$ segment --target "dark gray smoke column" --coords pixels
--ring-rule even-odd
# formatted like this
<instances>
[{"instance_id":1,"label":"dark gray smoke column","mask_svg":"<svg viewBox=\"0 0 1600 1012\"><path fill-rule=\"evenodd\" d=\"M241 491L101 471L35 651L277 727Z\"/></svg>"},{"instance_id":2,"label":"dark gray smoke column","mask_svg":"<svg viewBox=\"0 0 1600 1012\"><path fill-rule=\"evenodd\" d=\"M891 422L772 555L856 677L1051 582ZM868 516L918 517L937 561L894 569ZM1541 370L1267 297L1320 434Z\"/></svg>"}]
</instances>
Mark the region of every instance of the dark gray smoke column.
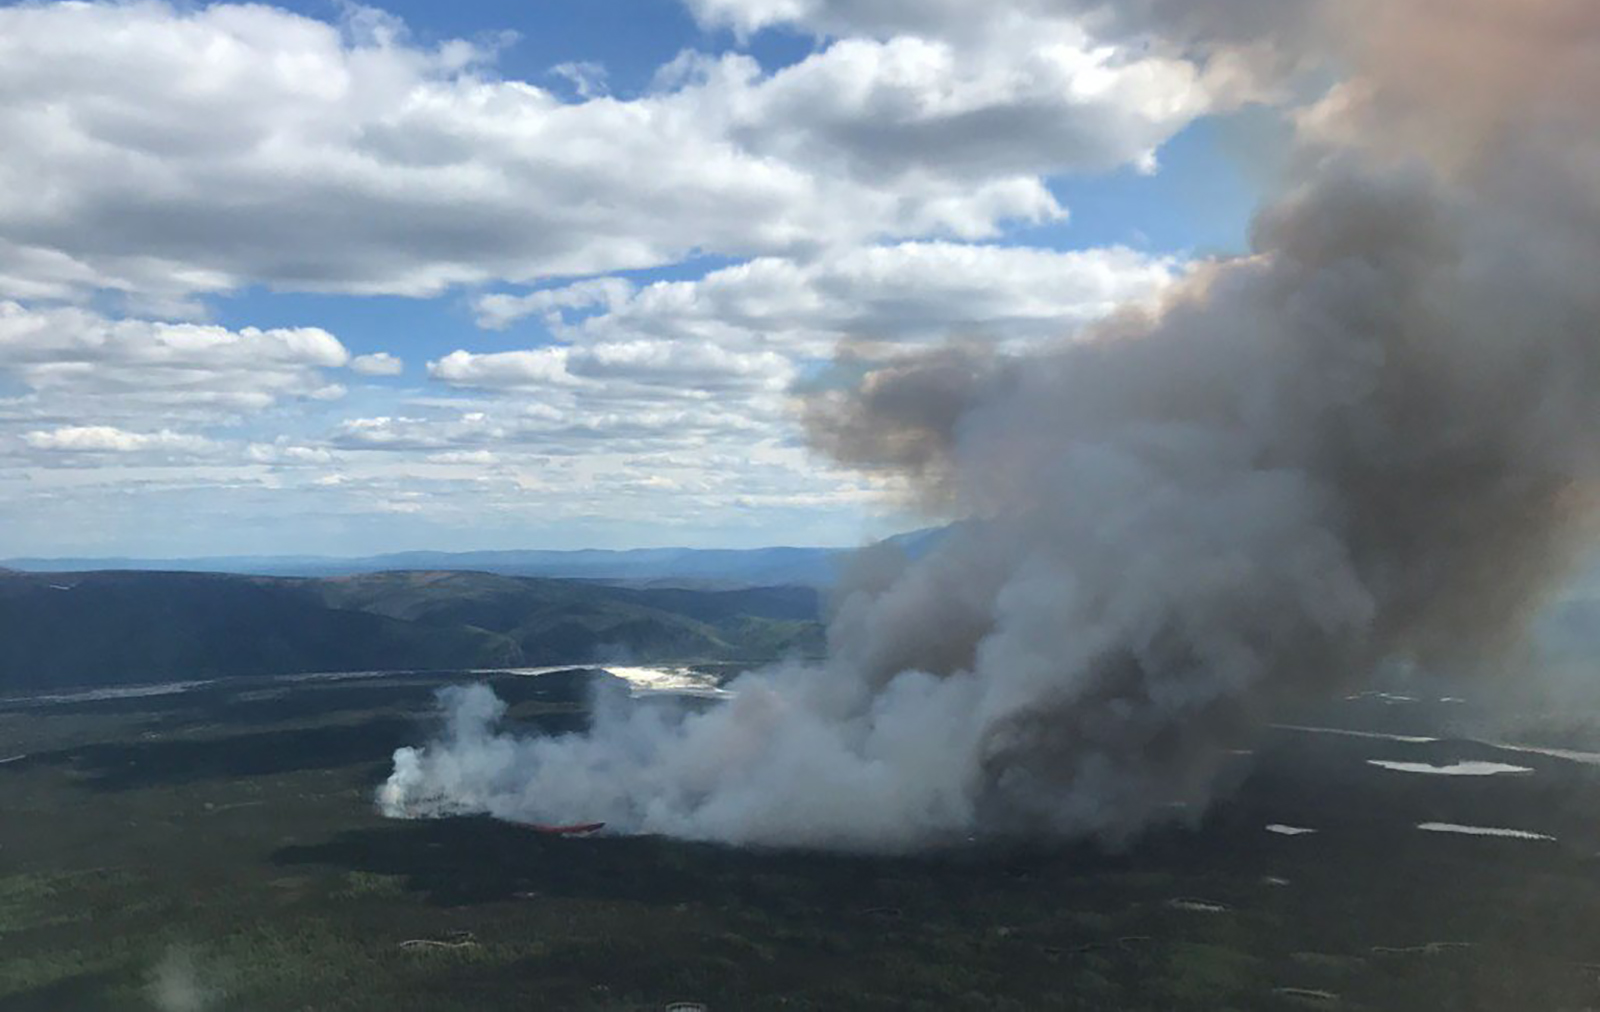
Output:
<instances>
[{"instance_id":1,"label":"dark gray smoke column","mask_svg":"<svg viewBox=\"0 0 1600 1012\"><path fill-rule=\"evenodd\" d=\"M628 829L743 842L902 850L984 827L1118 836L1150 823L1177 802L1204 802L1219 751L1267 705L1361 680L1379 658L1405 654L1462 668L1492 662L1574 550L1600 463L1600 113L1600 4L1579 0L1360 0L1306 14L1327 52L1293 53L1284 65L1335 55L1356 73L1302 118L1301 186L1258 216L1254 255L1200 269L1157 310L1132 310L1079 341L1015 359L960 348L885 362L856 386L814 398L806 414L814 444L848 464L901 475L935 515L973 519L925 559L869 559L836 608L828 664L749 675L731 705L695 717L609 707L586 738L518 742L492 734L492 713L457 719L449 741L400 753L384 802L396 814L480 809L513 818L606 819ZM1209 4L1182 5L1184 44L1203 38Z\"/></svg>"}]
</instances>

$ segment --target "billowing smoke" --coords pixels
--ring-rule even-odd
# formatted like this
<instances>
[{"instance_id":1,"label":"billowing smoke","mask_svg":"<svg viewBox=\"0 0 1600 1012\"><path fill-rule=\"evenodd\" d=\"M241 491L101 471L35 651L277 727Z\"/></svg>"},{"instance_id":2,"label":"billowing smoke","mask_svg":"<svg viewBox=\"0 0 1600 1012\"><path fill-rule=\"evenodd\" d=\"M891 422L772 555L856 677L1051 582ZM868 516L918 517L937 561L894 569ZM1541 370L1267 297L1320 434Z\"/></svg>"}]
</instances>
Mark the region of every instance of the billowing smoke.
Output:
<instances>
[{"instance_id":1,"label":"billowing smoke","mask_svg":"<svg viewBox=\"0 0 1600 1012\"><path fill-rule=\"evenodd\" d=\"M1272 707L1357 683L1382 659L1403 656L1459 674L1495 666L1584 536L1600 459L1600 66L1600 7L1591 0L1344 0L1295 19L1294 33L1250 44L1305 47L1291 62L1348 68L1348 79L1300 117L1297 186L1258 214L1252 255L1200 267L1157 308L1130 309L1085 338L1018 357L961 347L880 362L862 379L812 398L804 417L815 445L845 463L902 477L932 514L965 520L930 554L914 561L881 550L862 558L836 600L826 664L781 666L738 679L731 702L697 713L604 700L587 735L521 739L495 733L499 705L483 688L454 695L449 734L424 750L401 750L382 802L395 815L479 810L512 819L608 822L619 829L729 842L891 850L962 838L977 829L1119 837L1207 796L1222 752ZM1155 18L1171 7L1179 45L1203 41L1210 12L1228 42L1236 4L1145 2L1127 8Z\"/></svg>"}]
</instances>

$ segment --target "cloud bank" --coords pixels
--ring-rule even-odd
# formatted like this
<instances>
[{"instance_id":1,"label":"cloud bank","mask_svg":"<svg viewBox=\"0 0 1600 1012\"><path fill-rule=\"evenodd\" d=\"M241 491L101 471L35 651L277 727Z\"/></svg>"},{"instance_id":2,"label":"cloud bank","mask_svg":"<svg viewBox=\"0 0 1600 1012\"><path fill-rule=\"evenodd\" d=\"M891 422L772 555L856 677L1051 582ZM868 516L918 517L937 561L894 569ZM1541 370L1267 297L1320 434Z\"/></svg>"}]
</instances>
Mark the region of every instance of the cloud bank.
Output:
<instances>
[{"instance_id":1,"label":"cloud bank","mask_svg":"<svg viewBox=\"0 0 1600 1012\"><path fill-rule=\"evenodd\" d=\"M605 94L591 79L573 102L533 83L498 78L490 49L460 41L420 47L394 19L357 8L338 26L266 6L219 4L194 7L145 0L135 3L49 3L0 7L0 206L0 297L72 299L101 289L124 293L134 305L182 309L195 297L256 284L280 290L428 296L459 284L526 281L672 264L692 253L806 255L887 238L996 236L1006 223L1050 221L1065 216L1043 177L1149 160L1159 145L1210 107L1213 98L1192 65L1177 57L1133 55L1098 44L1070 21L1039 31L975 39L916 33L838 39L795 64L768 71L744 54L686 54L658 74L655 88L630 98Z\"/></svg>"}]
</instances>

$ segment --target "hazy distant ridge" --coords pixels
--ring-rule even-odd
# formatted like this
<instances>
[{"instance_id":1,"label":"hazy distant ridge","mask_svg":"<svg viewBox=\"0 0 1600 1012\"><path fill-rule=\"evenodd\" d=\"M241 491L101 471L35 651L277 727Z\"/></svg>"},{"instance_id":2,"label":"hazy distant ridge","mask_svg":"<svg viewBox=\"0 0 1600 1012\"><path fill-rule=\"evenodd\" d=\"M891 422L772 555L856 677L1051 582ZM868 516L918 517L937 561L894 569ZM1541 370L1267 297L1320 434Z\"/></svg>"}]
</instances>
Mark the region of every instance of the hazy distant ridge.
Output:
<instances>
[{"instance_id":1,"label":"hazy distant ridge","mask_svg":"<svg viewBox=\"0 0 1600 1012\"><path fill-rule=\"evenodd\" d=\"M97 558L24 558L0 560L0 566L38 573L113 570L229 573L255 575L321 577L403 570L467 571L516 576L571 578L668 585L733 587L793 585L828 586L836 579L840 564L851 553L849 549L818 547L772 547L753 549L658 548L623 550L518 550L463 552L414 551L356 558L317 556L248 556L165 559L109 557ZM938 530L922 530L888 539L915 555L938 535Z\"/></svg>"}]
</instances>

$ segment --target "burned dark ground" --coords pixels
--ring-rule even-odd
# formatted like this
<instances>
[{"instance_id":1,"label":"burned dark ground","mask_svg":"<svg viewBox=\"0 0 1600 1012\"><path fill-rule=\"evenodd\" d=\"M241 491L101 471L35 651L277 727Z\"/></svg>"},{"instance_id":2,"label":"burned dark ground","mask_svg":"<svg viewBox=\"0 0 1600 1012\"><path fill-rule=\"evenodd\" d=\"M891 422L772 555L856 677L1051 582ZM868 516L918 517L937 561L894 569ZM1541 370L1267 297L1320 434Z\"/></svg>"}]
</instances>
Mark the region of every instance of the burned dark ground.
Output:
<instances>
[{"instance_id":1,"label":"burned dark ground","mask_svg":"<svg viewBox=\"0 0 1600 1012\"><path fill-rule=\"evenodd\" d=\"M372 805L394 749L428 733L436 687L478 676L429 674L237 681L148 697L7 702L0 712L0 761L0 1007L7 1010L136 1009L653 1009L688 1000L717 1009L1294 1009L1589 1009L1600 1003L1600 765L1452 739L1472 724L1472 704L1368 695L1283 721L1440 739L1414 741L1265 729L1251 755L1239 755L1215 806L1118 846L984 840L912 858L833 856L691 844L658 838L551 838L493 820L388 821ZM550 731L581 729L592 672L490 677L517 723ZM1370 759L1445 765L1477 759L1531 770L1485 777L1424 775L1373 767ZM1555 840L1467 836L1418 830L1426 822L1515 829ZM1540 745L1580 747L1552 732ZM1291 837L1268 825L1317 829Z\"/></svg>"}]
</instances>

